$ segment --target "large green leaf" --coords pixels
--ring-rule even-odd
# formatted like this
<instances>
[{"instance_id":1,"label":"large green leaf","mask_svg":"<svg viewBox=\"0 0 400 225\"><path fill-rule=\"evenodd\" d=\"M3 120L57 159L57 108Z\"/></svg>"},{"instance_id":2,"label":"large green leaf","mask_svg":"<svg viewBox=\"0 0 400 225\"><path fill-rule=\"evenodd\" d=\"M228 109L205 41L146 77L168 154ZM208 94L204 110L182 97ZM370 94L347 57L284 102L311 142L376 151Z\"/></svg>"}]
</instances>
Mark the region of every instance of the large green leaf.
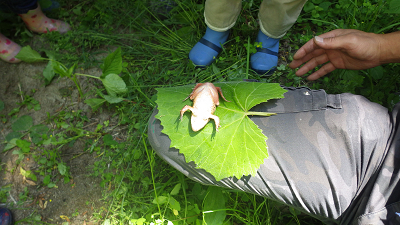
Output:
<instances>
[{"instance_id":1,"label":"large green leaf","mask_svg":"<svg viewBox=\"0 0 400 225\"><path fill-rule=\"evenodd\" d=\"M69 74L65 67L59 62L55 61L51 61L53 69L54 72L59 74L62 77L71 77L71 74Z\"/></svg>"},{"instance_id":2,"label":"large green leaf","mask_svg":"<svg viewBox=\"0 0 400 225\"><path fill-rule=\"evenodd\" d=\"M106 100L105 99L93 98L91 99L86 99L84 102L90 106L94 111L98 109Z\"/></svg>"},{"instance_id":3,"label":"large green leaf","mask_svg":"<svg viewBox=\"0 0 400 225\"><path fill-rule=\"evenodd\" d=\"M60 162L62 163L58 163L58 169L61 175L66 175L67 169L67 168L64 163Z\"/></svg>"},{"instance_id":4,"label":"large green leaf","mask_svg":"<svg viewBox=\"0 0 400 225\"><path fill-rule=\"evenodd\" d=\"M42 58L38 52L34 50L29 46L23 46L20 51L15 57L25 62L31 63L36 62L38 62L46 60L45 58Z\"/></svg>"},{"instance_id":5,"label":"large green leaf","mask_svg":"<svg viewBox=\"0 0 400 225\"><path fill-rule=\"evenodd\" d=\"M54 77L55 75L54 68L53 70L53 65L51 61L49 61L46 67L43 71L43 75L45 79L45 85L51 84L50 83Z\"/></svg>"},{"instance_id":6,"label":"large green leaf","mask_svg":"<svg viewBox=\"0 0 400 225\"><path fill-rule=\"evenodd\" d=\"M226 215L226 211L225 200L221 187L209 186L207 195L204 201L204 219L207 225L218 225L222 224L225 219Z\"/></svg>"},{"instance_id":7,"label":"large green leaf","mask_svg":"<svg viewBox=\"0 0 400 225\"><path fill-rule=\"evenodd\" d=\"M106 89L107 93L111 96L115 96L122 95L126 94L127 90L126 84L123 79L116 74L110 74L103 78L101 78L101 80Z\"/></svg>"},{"instance_id":8,"label":"large green leaf","mask_svg":"<svg viewBox=\"0 0 400 225\"><path fill-rule=\"evenodd\" d=\"M15 121L12 125L12 130L15 131L24 131L29 129L33 124L33 120L31 116L27 115L23 115Z\"/></svg>"},{"instance_id":9,"label":"large green leaf","mask_svg":"<svg viewBox=\"0 0 400 225\"><path fill-rule=\"evenodd\" d=\"M186 112L180 121L180 110L186 105L193 105L190 100L183 101L191 92L194 85L158 89L157 101L159 113L155 117L160 120L164 128L162 132L168 135L171 140L171 147L177 148L180 152L184 154L187 162L193 161L197 164L198 168L202 168L212 174L218 180L228 177L235 176L240 179L244 175L255 175L258 169L268 155L266 142L267 138L257 126L248 117L248 115L254 115L269 116L273 114L269 113L248 111L257 104L273 99L282 98L286 91L277 84L260 83L250 82L230 82L226 83L216 83L215 86L221 87L224 95L229 102L224 101L220 97L220 104L217 108L214 114L220 118L221 127L217 133L213 119L201 130L197 132L193 132L190 125L190 111Z\"/></svg>"},{"instance_id":10,"label":"large green leaf","mask_svg":"<svg viewBox=\"0 0 400 225\"><path fill-rule=\"evenodd\" d=\"M108 95L103 95L102 97L108 102L112 104L114 103L118 103L124 100L125 99L120 97Z\"/></svg>"},{"instance_id":11,"label":"large green leaf","mask_svg":"<svg viewBox=\"0 0 400 225\"><path fill-rule=\"evenodd\" d=\"M102 65L100 66L103 72L101 76L102 79L106 77L107 75L112 74L117 74L121 73L122 69L122 63L121 48L119 48L107 56L104 61Z\"/></svg>"}]
</instances>

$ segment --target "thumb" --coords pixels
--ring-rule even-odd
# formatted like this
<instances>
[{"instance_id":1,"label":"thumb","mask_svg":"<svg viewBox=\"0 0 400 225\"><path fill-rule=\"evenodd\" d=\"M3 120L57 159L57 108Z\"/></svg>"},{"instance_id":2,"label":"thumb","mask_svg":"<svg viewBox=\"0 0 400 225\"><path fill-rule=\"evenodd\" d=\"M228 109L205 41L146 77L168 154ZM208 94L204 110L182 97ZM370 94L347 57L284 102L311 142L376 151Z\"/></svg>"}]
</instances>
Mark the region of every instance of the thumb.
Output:
<instances>
[{"instance_id":1,"label":"thumb","mask_svg":"<svg viewBox=\"0 0 400 225\"><path fill-rule=\"evenodd\" d=\"M323 49L343 49L347 43L345 39L344 39L340 36L325 38L323 38L319 36L315 36L314 39L313 38L315 44L319 47Z\"/></svg>"}]
</instances>

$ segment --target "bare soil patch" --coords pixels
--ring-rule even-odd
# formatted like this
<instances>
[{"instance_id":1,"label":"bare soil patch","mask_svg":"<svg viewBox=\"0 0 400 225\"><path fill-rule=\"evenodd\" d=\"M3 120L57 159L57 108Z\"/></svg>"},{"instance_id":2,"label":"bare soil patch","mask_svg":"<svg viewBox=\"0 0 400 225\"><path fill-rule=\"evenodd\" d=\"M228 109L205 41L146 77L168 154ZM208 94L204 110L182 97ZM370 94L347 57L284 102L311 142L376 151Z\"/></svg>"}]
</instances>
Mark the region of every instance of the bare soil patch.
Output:
<instances>
[{"instance_id":1,"label":"bare soil patch","mask_svg":"<svg viewBox=\"0 0 400 225\"><path fill-rule=\"evenodd\" d=\"M18 155L12 154L14 149L2 153L5 146L6 135L12 131L11 126L15 118L6 116L8 122L0 124L0 187L13 184L6 204L0 205L9 207L13 213L16 221L31 218L33 214L40 216L42 222L53 224L61 224L69 220L69 224L97 224L94 213L99 212L105 213L107 209L101 200L104 188L100 187L101 178L92 176L91 166L98 158L95 153L85 152L85 140L78 139L72 146L66 145L60 148L63 162L70 167L71 181L65 185L60 175L55 170L53 178L59 188L49 188L42 184L43 177L37 174L38 179L35 186L25 181L20 173L20 166L25 170L35 171L39 167L38 163L33 160L32 155L27 155L21 163L17 164ZM36 111L23 106L17 116L28 115L32 117L34 125L44 124L49 114L53 115L62 110L80 110L90 120L85 125L87 130L94 130L98 124L108 120L112 123L116 123L116 119L111 117L111 113L104 110L98 113L93 113L91 108L79 99L77 90L72 81L66 78L55 79L50 85L46 86L42 77L42 73L47 63L39 63L29 64L23 62L19 64L9 64L0 60L0 98L5 104L4 110L0 111L0 115L6 115L21 102L24 95L31 96L40 103L41 109ZM91 79L81 78L80 82L84 92L88 92L97 83ZM19 195L24 192L25 186L28 191L28 198L21 204L14 204L19 200ZM96 68L82 73L97 75L102 71ZM23 139L29 140L29 135L25 135ZM32 224L32 222L26 221L21 224ZM50 127L55 124L46 124ZM31 153L36 154L34 149Z\"/></svg>"}]
</instances>

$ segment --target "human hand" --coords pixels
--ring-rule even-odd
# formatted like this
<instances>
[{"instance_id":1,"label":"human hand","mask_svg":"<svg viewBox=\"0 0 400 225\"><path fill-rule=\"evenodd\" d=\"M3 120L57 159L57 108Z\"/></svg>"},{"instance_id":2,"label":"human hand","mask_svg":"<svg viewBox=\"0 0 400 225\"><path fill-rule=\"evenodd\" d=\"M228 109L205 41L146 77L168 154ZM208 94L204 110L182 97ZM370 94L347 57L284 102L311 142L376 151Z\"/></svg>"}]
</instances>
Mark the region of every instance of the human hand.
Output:
<instances>
[{"instance_id":1,"label":"human hand","mask_svg":"<svg viewBox=\"0 0 400 225\"><path fill-rule=\"evenodd\" d=\"M338 29L317 36L310 40L297 51L294 56L294 60L289 65L292 69L296 68L305 63L296 73L297 76L302 76L319 65L325 64L318 70L307 77L308 80L315 80L337 69L344 69L359 70L366 69L378 66L383 63L381 58L382 42L385 42L379 34L369 33L357 30L347 29Z\"/></svg>"}]
</instances>

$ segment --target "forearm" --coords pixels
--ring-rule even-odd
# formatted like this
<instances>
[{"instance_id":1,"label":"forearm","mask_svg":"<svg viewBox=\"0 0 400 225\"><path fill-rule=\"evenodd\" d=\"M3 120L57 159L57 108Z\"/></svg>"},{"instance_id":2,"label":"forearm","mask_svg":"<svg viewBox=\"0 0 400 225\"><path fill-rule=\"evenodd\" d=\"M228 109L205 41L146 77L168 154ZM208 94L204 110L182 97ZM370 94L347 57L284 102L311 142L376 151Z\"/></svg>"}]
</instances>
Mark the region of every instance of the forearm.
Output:
<instances>
[{"instance_id":1,"label":"forearm","mask_svg":"<svg viewBox=\"0 0 400 225\"><path fill-rule=\"evenodd\" d=\"M400 63L400 31L395 32L386 34L379 34L381 40L380 41L380 61L382 64L391 63Z\"/></svg>"}]
</instances>

